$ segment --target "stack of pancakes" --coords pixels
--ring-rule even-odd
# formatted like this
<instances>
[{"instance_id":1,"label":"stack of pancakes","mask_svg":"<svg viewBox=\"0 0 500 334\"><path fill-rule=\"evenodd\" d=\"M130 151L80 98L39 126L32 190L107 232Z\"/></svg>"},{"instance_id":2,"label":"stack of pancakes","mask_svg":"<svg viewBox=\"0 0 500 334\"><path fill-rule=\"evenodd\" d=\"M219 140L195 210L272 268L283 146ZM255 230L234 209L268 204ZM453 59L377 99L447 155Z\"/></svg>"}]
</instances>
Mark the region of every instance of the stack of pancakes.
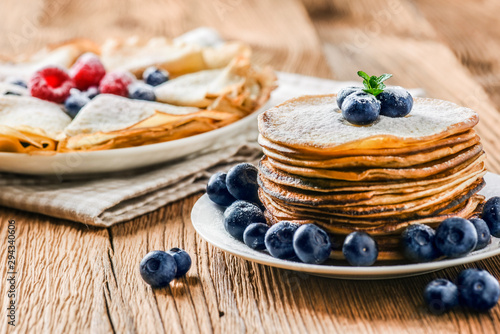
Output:
<instances>
[{"instance_id":1,"label":"stack of pancakes","mask_svg":"<svg viewBox=\"0 0 500 334\"><path fill-rule=\"evenodd\" d=\"M354 231L365 231L377 241L379 248L379 260L395 260L403 258L399 249L401 232L411 224L422 223L435 227L446 218L454 216L468 218L477 214L485 198L476 193L484 186L485 156L478 136L472 128L478 123L478 115L472 110L441 100L416 98L411 113L403 118L380 117L375 123L368 126L354 126L344 119L336 103L336 95L302 97L288 101L261 114L259 118L259 142L265 154L259 165L259 196L266 209L266 216L271 224L284 220L300 223L315 223L331 234L334 247L333 258L342 258L341 249L345 236Z\"/></svg>"}]
</instances>

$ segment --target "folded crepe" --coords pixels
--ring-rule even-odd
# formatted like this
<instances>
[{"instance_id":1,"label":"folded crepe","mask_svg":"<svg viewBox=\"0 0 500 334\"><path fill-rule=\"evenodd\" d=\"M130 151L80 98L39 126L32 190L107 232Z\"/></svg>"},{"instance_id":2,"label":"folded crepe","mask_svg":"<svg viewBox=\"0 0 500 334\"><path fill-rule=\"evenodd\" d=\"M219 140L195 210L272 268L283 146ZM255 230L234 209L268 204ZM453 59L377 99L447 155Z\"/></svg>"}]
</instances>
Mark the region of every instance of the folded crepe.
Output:
<instances>
[{"instance_id":1,"label":"folded crepe","mask_svg":"<svg viewBox=\"0 0 500 334\"><path fill-rule=\"evenodd\" d=\"M5 95L0 97L0 152L31 153L55 152L57 144L57 138L71 122L71 118L56 104L31 97L25 96L19 96Z\"/></svg>"}]
</instances>

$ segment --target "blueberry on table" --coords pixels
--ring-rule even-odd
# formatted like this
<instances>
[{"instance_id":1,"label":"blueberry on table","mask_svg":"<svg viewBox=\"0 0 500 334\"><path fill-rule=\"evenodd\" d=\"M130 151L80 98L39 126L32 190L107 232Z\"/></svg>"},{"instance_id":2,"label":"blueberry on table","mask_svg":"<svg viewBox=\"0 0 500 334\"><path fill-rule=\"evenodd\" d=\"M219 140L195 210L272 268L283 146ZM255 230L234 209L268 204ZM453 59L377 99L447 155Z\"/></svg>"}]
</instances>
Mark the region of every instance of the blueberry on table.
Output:
<instances>
[{"instance_id":1,"label":"blueberry on table","mask_svg":"<svg viewBox=\"0 0 500 334\"><path fill-rule=\"evenodd\" d=\"M293 246L296 256L303 262L313 264L320 264L328 259L332 248L330 239L328 235L324 230L313 224L304 224L298 228L293 237Z\"/></svg>"},{"instance_id":2,"label":"blueberry on table","mask_svg":"<svg viewBox=\"0 0 500 334\"><path fill-rule=\"evenodd\" d=\"M485 248L489 243L491 239L491 235L488 226L484 220L479 218L472 218L474 219L470 219L470 221L474 226L476 230L478 238L478 241L475 250L477 250Z\"/></svg>"},{"instance_id":3,"label":"blueberry on table","mask_svg":"<svg viewBox=\"0 0 500 334\"><path fill-rule=\"evenodd\" d=\"M346 97L342 104L342 114L345 119L349 122L356 125L366 125L370 124L374 122L378 119L380 112L380 102L373 95L365 93L361 91L353 93Z\"/></svg>"},{"instance_id":4,"label":"blueberry on table","mask_svg":"<svg viewBox=\"0 0 500 334\"><path fill-rule=\"evenodd\" d=\"M207 194L210 200L215 203L222 206L228 206L236 200L229 192L226 185L226 180L227 174L225 173L219 172L212 175L209 180L206 188Z\"/></svg>"},{"instance_id":5,"label":"blueberry on table","mask_svg":"<svg viewBox=\"0 0 500 334\"><path fill-rule=\"evenodd\" d=\"M364 232L353 232L347 236L344 242L342 249L343 254L348 263L354 266L370 266L375 263L378 257L378 246L374 239Z\"/></svg>"},{"instance_id":6,"label":"blueberry on table","mask_svg":"<svg viewBox=\"0 0 500 334\"><path fill-rule=\"evenodd\" d=\"M439 257L440 253L435 244L435 231L429 226L422 224L410 225L402 234L401 241L402 248L405 258L414 262L426 262L431 261Z\"/></svg>"},{"instance_id":7,"label":"blueberry on table","mask_svg":"<svg viewBox=\"0 0 500 334\"><path fill-rule=\"evenodd\" d=\"M250 224L255 223L266 223L265 217L261 209L255 204L247 201L237 200L230 205L224 212L224 226L227 232L235 238L243 242L243 235L245 230Z\"/></svg>"},{"instance_id":8,"label":"blueberry on table","mask_svg":"<svg viewBox=\"0 0 500 334\"><path fill-rule=\"evenodd\" d=\"M459 295L457 286L450 281L445 279L436 279L429 283L426 287L424 291L424 299L426 304L431 312L435 314L441 314L449 310L458 305L459 301Z\"/></svg>"},{"instance_id":9,"label":"blueberry on table","mask_svg":"<svg viewBox=\"0 0 500 334\"><path fill-rule=\"evenodd\" d=\"M69 115L74 118L79 112L90 100L88 97L83 94L79 92L75 93L72 93L66 100L64 104L66 110Z\"/></svg>"},{"instance_id":10,"label":"blueberry on table","mask_svg":"<svg viewBox=\"0 0 500 334\"><path fill-rule=\"evenodd\" d=\"M163 251L152 251L143 258L140 263L140 273L144 281L155 288L161 288L166 286L175 278L177 271L177 265L173 256Z\"/></svg>"},{"instance_id":11,"label":"blueberry on table","mask_svg":"<svg viewBox=\"0 0 500 334\"><path fill-rule=\"evenodd\" d=\"M265 242L266 248L272 256L277 258L284 259L291 259L296 256L293 245L293 240L295 232L299 228L299 224L294 223L287 221L282 221L270 227L265 236Z\"/></svg>"},{"instance_id":12,"label":"blueberry on table","mask_svg":"<svg viewBox=\"0 0 500 334\"><path fill-rule=\"evenodd\" d=\"M458 288L460 296L460 302L467 307L477 311L487 311L496 305L499 299L500 293L500 286L498 280L485 270L473 269L468 269L460 274L458 280Z\"/></svg>"},{"instance_id":13,"label":"blueberry on table","mask_svg":"<svg viewBox=\"0 0 500 334\"><path fill-rule=\"evenodd\" d=\"M154 66L151 66L146 69L143 73L143 80L149 85L153 86L157 86L164 83L169 80L169 73Z\"/></svg>"},{"instance_id":14,"label":"blueberry on table","mask_svg":"<svg viewBox=\"0 0 500 334\"><path fill-rule=\"evenodd\" d=\"M436 230L435 242L436 246L440 251L443 254L449 257L459 257L467 254L475 248L478 240L476 230L473 224L464 218L456 217L445 219Z\"/></svg>"},{"instance_id":15,"label":"blueberry on table","mask_svg":"<svg viewBox=\"0 0 500 334\"><path fill-rule=\"evenodd\" d=\"M179 248L173 248L166 252L172 256L173 256L177 266L177 271L175 277L176 278L182 277L183 276L187 273L190 268L192 263L191 258L188 253L184 250Z\"/></svg>"},{"instance_id":16,"label":"blueberry on table","mask_svg":"<svg viewBox=\"0 0 500 334\"><path fill-rule=\"evenodd\" d=\"M345 98L353 93L358 92L362 90L360 87L356 87L352 86L351 87L347 87L340 90L337 95L337 102L338 108L342 109L343 100L344 102Z\"/></svg>"},{"instance_id":17,"label":"blueberry on table","mask_svg":"<svg viewBox=\"0 0 500 334\"><path fill-rule=\"evenodd\" d=\"M380 115L396 118L397 117L403 117L409 114L413 106L413 99L411 95L408 91L401 87L392 87L386 89L377 96L377 98L381 104Z\"/></svg>"},{"instance_id":18,"label":"blueberry on table","mask_svg":"<svg viewBox=\"0 0 500 334\"><path fill-rule=\"evenodd\" d=\"M150 101L154 101L157 99L156 98L153 87L143 83L137 82L133 84L131 84L128 88L129 98L133 99Z\"/></svg>"},{"instance_id":19,"label":"blueberry on table","mask_svg":"<svg viewBox=\"0 0 500 334\"><path fill-rule=\"evenodd\" d=\"M483 210L482 218L487 224L489 228L491 235L496 237L500 237L500 197L496 196L498 197L493 197L488 200L485 204Z\"/></svg>"},{"instance_id":20,"label":"blueberry on table","mask_svg":"<svg viewBox=\"0 0 500 334\"><path fill-rule=\"evenodd\" d=\"M269 229L269 225L262 223L253 223L248 225L244 232L243 236L243 240L246 245L253 249L258 250L263 250L266 248L265 243L265 235Z\"/></svg>"},{"instance_id":21,"label":"blueberry on table","mask_svg":"<svg viewBox=\"0 0 500 334\"><path fill-rule=\"evenodd\" d=\"M227 188L232 196L239 200L244 200L259 203L258 194L258 185L257 181L258 169L254 165L247 163L242 163L232 167L227 173L226 182Z\"/></svg>"}]
</instances>

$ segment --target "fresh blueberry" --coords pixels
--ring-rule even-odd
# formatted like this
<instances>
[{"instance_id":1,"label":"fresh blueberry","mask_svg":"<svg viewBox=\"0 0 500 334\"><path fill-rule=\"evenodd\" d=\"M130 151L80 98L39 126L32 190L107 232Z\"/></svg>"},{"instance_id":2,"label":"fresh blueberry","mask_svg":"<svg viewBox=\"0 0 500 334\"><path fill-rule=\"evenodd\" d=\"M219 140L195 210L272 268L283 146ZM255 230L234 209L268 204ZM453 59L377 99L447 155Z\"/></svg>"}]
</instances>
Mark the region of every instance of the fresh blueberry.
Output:
<instances>
[{"instance_id":1,"label":"fresh blueberry","mask_svg":"<svg viewBox=\"0 0 500 334\"><path fill-rule=\"evenodd\" d=\"M313 264L321 264L329 258L332 246L328 234L322 229L313 224L304 224L298 228L293 237L293 246L296 256L303 262Z\"/></svg>"},{"instance_id":2,"label":"fresh blueberry","mask_svg":"<svg viewBox=\"0 0 500 334\"><path fill-rule=\"evenodd\" d=\"M381 102L380 114L389 117L403 117L409 114L412 108L413 104L413 99L408 91L401 87L393 87L391 88L387 88L376 97Z\"/></svg>"},{"instance_id":3,"label":"fresh blueberry","mask_svg":"<svg viewBox=\"0 0 500 334\"><path fill-rule=\"evenodd\" d=\"M153 287L158 288L165 287L175 278L177 271L177 265L173 256L163 251L152 251L143 258L140 263L140 273L144 281Z\"/></svg>"},{"instance_id":4,"label":"fresh blueberry","mask_svg":"<svg viewBox=\"0 0 500 334\"><path fill-rule=\"evenodd\" d=\"M128 88L129 94L129 98L133 99L150 101L154 101L157 99L156 98L153 87L147 84L137 82L133 84L131 84Z\"/></svg>"},{"instance_id":5,"label":"fresh blueberry","mask_svg":"<svg viewBox=\"0 0 500 334\"><path fill-rule=\"evenodd\" d=\"M67 112L71 117L75 117L79 112L90 100L88 97L83 94L79 93L73 93L72 91L72 93L66 100L64 104Z\"/></svg>"},{"instance_id":6,"label":"fresh blueberry","mask_svg":"<svg viewBox=\"0 0 500 334\"><path fill-rule=\"evenodd\" d=\"M449 257L458 257L466 255L475 248L478 240L476 231L474 225L469 221L463 218L457 217L453 217L445 220L439 225L436 231L435 242L436 246L440 251L443 254Z\"/></svg>"},{"instance_id":7,"label":"fresh blueberry","mask_svg":"<svg viewBox=\"0 0 500 334\"><path fill-rule=\"evenodd\" d=\"M168 72L165 71L157 68L157 67L152 66L148 68L143 72L143 78L145 82L149 85L153 86L157 86L169 80L169 76Z\"/></svg>"},{"instance_id":8,"label":"fresh blueberry","mask_svg":"<svg viewBox=\"0 0 500 334\"><path fill-rule=\"evenodd\" d=\"M380 102L372 95L362 91L358 92L355 92L346 97L342 104L342 114L345 119L349 122L356 125L367 125L372 123L378 119L380 112Z\"/></svg>"},{"instance_id":9,"label":"fresh blueberry","mask_svg":"<svg viewBox=\"0 0 500 334\"><path fill-rule=\"evenodd\" d=\"M491 197L485 204L483 210L482 218L487 224L489 228L491 235L496 237L500 237L500 197Z\"/></svg>"},{"instance_id":10,"label":"fresh blueberry","mask_svg":"<svg viewBox=\"0 0 500 334\"><path fill-rule=\"evenodd\" d=\"M479 218L472 218L474 219L470 219L470 221L474 226L476 230L478 238L477 244L475 248L475 250L483 249L484 248L489 244L491 237L490 232L488 226L484 220Z\"/></svg>"},{"instance_id":11,"label":"fresh blueberry","mask_svg":"<svg viewBox=\"0 0 500 334\"><path fill-rule=\"evenodd\" d=\"M212 175L209 180L206 189L208 196L210 200L219 205L224 206L228 206L236 200L229 192L226 185L226 173L219 172Z\"/></svg>"},{"instance_id":12,"label":"fresh blueberry","mask_svg":"<svg viewBox=\"0 0 500 334\"><path fill-rule=\"evenodd\" d=\"M93 99L95 97L100 94L98 87L89 87L84 93L89 99Z\"/></svg>"},{"instance_id":13,"label":"fresh blueberry","mask_svg":"<svg viewBox=\"0 0 500 334\"><path fill-rule=\"evenodd\" d=\"M377 259L378 255L378 246L374 239L370 237L366 232L353 232L347 236L344 242L342 249L343 254L348 263L354 266L369 266L375 263Z\"/></svg>"},{"instance_id":14,"label":"fresh blueberry","mask_svg":"<svg viewBox=\"0 0 500 334\"><path fill-rule=\"evenodd\" d=\"M496 305L499 299L500 293L500 285L496 278L494 277L485 270L473 269L467 269L460 274L457 280L460 297L460 302L465 306L477 311L487 311Z\"/></svg>"},{"instance_id":15,"label":"fresh blueberry","mask_svg":"<svg viewBox=\"0 0 500 334\"><path fill-rule=\"evenodd\" d=\"M429 226L422 224L417 224L413 225L410 225L402 234L401 242L404 256L409 260L416 262L426 262L431 261L439 257L440 253L434 243L435 237L435 231Z\"/></svg>"},{"instance_id":16,"label":"fresh blueberry","mask_svg":"<svg viewBox=\"0 0 500 334\"><path fill-rule=\"evenodd\" d=\"M252 223L266 223L265 217L262 211L258 206L253 203L245 201L239 200L234 202L225 210L224 215L224 226L227 232L237 239L243 242L243 236L244 232L248 225Z\"/></svg>"},{"instance_id":17,"label":"fresh blueberry","mask_svg":"<svg viewBox=\"0 0 500 334\"><path fill-rule=\"evenodd\" d=\"M265 235L269 228L268 224L260 223L251 223L245 230L243 236L243 240L246 245L253 249L258 250L262 250L266 248L265 243Z\"/></svg>"},{"instance_id":18,"label":"fresh blueberry","mask_svg":"<svg viewBox=\"0 0 500 334\"><path fill-rule=\"evenodd\" d=\"M176 278L182 277L183 276L187 273L190 268L192 263L190 255L184 250L179 248L171 248L167 253L171 255L175 260L177 267L177 271L175 277Z\"/></svg>"},{"instance_id":19,"label":"fresh blueberry","mask_svg":"<svg viewBox=\"0 0 500 334\"><path fill-rule=\"evenodd\" d=\"M430 282L426 287L424 291L424 299L428 307L431 312L437 314L441 314L449 310L458 305L459 300L458 297L459 295L457 286L448 280L444 279L437 279Z\"/></svg>"},{"instance_id":20,"label":"fresh blueberry","mask_svg":"<svg viewBox=\"0 0 500 334\"><path fill-rule=\"evenodd\" d=\"M339 109L342 109L342 105L345 98L353 93L358 92L363 90L359 87L350 86L352 87L347 87L340 90L337 95L337 104Z\"/></svg>"},{"instance_id":21,"label":"fresh blueberry","mask_svg":"<svg viewBox=\"0 0 500 334\"><path fill-rule=\"evenodd\" d=\"M257 178L258 172L257 168L253 165L248 163L241 163L234 166L228 171L226 179L226 183L229 193L237 199L251 201L259 204L258 193L258 187Z\"/></svg>"},{"instance_id":22,"label":"fresh blueberry","mask_svg":"<svg viewBox=\"0 0 500 334\"><path fill-rule=\"evenodd\" d=\"M272 256L277 258L284 259L291 259L296 256L293 245L294 234L300 225L298 224L287 221L282 221L277 223L270 227L265 236L265 242L266 248Z\"/></svg>"},{"instance_id":23,"label":"fresh blueberry","mask_svg":"<svg viewBox=\"0 0 500 334\"><path fill-rule=\"evenodd\" d=\"M24 88L28 88L26 81L22 80L24 79L16 78L8 78L6 81L7 83L19 86Z\"/></svg>"}]
</instances>

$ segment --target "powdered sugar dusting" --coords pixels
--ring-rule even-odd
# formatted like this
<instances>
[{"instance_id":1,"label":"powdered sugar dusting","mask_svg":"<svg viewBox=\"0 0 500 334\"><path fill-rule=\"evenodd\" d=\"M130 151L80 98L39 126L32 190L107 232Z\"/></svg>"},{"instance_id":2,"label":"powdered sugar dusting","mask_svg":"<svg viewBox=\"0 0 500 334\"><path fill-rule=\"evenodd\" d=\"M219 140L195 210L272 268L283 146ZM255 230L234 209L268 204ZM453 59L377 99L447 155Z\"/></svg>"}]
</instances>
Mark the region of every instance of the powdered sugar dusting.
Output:
<instances>
[{"instance_id":1,"label":"powdered sugar dusting","mask_svg":"<svg viewBox=\"0 0 500 334\"><path fill-rule=\"evenodd\" d=\"M478 121L477 113L470 109L446 101L422 98L415 98L412 111L408 116L401 118L393 118L382 116L373 124L366 126L356 126L351 124L344 119L336 103L336 95L331 95L303 97L296 99L290 100L263 113L259 118L259 129L262 135L271 141L291 146L331 147L375 136L392 136L404 139L422 139L442 133L455 126L461 125L465 128L473 127Z\"/></svg>"}]
</instances>

